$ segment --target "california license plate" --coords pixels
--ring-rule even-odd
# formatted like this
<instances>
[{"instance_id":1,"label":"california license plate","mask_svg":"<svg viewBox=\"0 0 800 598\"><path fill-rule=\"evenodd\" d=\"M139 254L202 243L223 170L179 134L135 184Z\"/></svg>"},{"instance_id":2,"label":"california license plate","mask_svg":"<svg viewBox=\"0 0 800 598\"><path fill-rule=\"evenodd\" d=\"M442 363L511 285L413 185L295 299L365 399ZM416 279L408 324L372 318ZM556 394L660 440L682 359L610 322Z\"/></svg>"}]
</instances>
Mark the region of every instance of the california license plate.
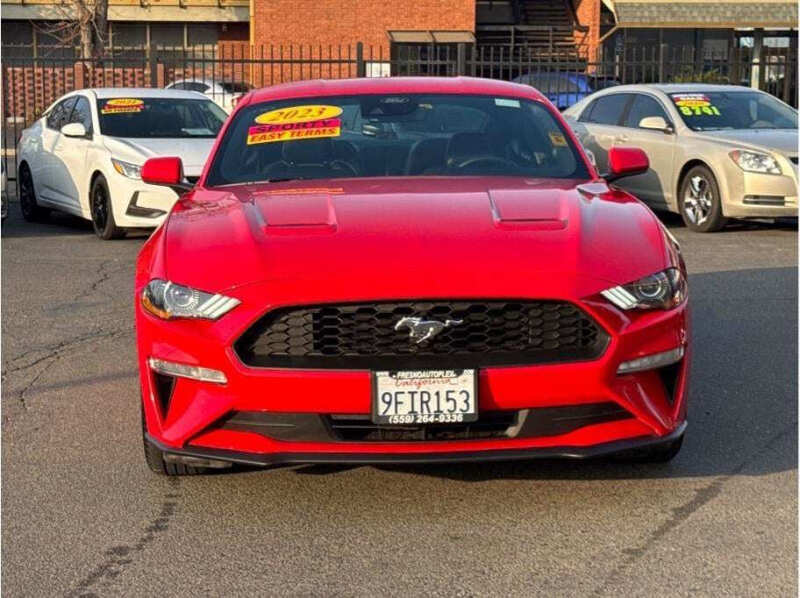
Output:
<instances>
[{"instance_id":1,"label":"california license plate","mask_svg":"<svg viewBox=\"0 0 800 598\"><path fill-rule=\"evenodd\" d=\"M378 371L373 373L373 397L372 422L378 424L433 424L471 422L478 419L476 371L472 369L458 370Z\"/></svg>"}]
</instances>

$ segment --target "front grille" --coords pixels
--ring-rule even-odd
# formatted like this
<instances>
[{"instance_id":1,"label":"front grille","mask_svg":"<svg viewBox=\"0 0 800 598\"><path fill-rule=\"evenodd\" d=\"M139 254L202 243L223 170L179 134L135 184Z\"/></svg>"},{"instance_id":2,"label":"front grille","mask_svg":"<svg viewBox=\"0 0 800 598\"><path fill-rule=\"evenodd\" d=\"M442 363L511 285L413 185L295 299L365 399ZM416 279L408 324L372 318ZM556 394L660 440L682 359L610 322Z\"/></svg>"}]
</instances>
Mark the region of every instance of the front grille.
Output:
<instances>
[{"instance_id":1,"label":"front grille","mask_svg":"<svg viewBox=\"0 0 800 598\"><path fill-rule=\"evenodd\" d=\"M478 421L458 424L386 425L372 423L370 414L325 414L234 411L222 417L208 429L246 432L285 442L394 442L439 441L515 438L531 438L563 435L587 426L631 419L634 415L613 401L582 404L541 407L519 410L490 410L479 412Z\"/></svg>"},{"instance_id":2,"label":"front grille","mask_svg":"<svg viewBox=\"0 0 800 598\"><path fill-rule=\"evenodd\" d=\"M421 301L339 304L284 308L269 313L256 322L233 346L245 365L264 367L357 369L390 369L447 367L470 368L495 365L516 365L592 359L601 355L609 338L586 313L571 303L559 301L510 301L459 300L455 301ZM410 337L408 329L395 330L395 325L404 317L418 317L424 320L457 321L461 323L446 327L437 335L420 343Z\"/></svg>"},{"instance_id":3,"label":"front grille","mask_svg":"<svg viewBox=\"0 0 800 598\"><path fill-rule=\"evenodd\" d=\"M379 441L390 442L419 441L464 440L500 438L509 437L508 430L518 422L518 411L489 411L480 414L479 419L475 422L455 424L417 425L380 425L372 423L370 416L341 416L335 415L327 416L329 426L336 440L355 442L368 442Z\"/></svg>"}]
</instances>

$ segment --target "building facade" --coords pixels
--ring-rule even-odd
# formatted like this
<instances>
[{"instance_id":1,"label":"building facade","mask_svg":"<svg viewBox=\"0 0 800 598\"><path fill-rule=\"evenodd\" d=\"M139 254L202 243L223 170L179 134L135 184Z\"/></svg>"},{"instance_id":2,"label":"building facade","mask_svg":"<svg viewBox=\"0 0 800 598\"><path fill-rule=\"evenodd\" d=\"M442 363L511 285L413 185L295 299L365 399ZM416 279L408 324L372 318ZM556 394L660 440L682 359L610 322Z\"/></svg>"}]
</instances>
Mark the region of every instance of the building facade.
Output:
<instances>
[{"instance_id":1,"label":"building facade","mask_svg":"<svg viewBox=\"0 0 800 598\"><path fill-rule=\"evenodd\" d=\"M142 54L148 47L157 46L180 48L207 47L224 47L231 44L248 44L250 37L250 0L109 0L109 54L130 55ZM57 0L3 0L1 6L3 51L5 56L68 56L73 51L56 30L56 24L70 17L69 5Z\"/></svg>"}]
</instances>

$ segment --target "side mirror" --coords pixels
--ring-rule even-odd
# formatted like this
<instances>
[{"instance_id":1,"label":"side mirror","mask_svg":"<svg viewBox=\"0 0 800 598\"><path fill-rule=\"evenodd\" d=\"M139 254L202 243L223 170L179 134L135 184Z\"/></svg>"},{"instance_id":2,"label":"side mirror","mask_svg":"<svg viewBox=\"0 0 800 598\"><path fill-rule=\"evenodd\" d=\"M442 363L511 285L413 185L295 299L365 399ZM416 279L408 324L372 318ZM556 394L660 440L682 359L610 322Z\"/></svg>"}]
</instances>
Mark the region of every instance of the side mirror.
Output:
<instances>
[{"instance_id":1,"label":"side mirror","mask_svg":"<svg viewBox=\"0 0 800 598\"><path fill-rule=\"evenodd\" d=\"M666 134L670 134L674 132L673 126L667 122L662 116L650 116L642 119L639 123L639 128L645 129L662 131Z\"/></svg>"},{"instance_id":2,"label":"side mirror","mask_svg":"<svg viewBox=\"0 0 800 598\"><path fill-rule=\"evenodd\" d=\"M69 123L62 126L60 131L64 136L72 138L83 138L87 136L87 131L82 123L72 122L74 123Z\"/></svg>"},{"instance_id":3,"label":"side mirror","mask_svg":"<svg viewBox=\"0 0 800 598\"><path fill-rule=\"evenodd\" d=\"M143 165L141 171L141 178L144 183L169 187L179 194L192 189L192 185L185 180L181 158L175 157L155 157L147 160Z\"/></svg>"},{"instance_id":4,"label":"side mirror","mask_svg":"<svg viewBox=\"0 0 800 598\"><path fill-rule=\"evenodd\" d=\"M608 182L612 182L621 178L645 173L649 168L649 160L645 152L638 148L622 147L612 147L608 152L609 173L602 176Z\"/></svg>"}]
</instances>

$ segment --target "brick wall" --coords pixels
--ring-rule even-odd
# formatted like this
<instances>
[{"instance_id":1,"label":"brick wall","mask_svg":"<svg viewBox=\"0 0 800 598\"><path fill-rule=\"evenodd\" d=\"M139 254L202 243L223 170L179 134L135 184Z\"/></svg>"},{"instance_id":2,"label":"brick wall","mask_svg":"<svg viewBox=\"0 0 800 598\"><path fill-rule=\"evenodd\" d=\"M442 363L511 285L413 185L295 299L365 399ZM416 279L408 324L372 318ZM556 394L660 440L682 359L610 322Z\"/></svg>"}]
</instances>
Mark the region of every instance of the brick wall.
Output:
<instances>
[{"instance_id":1,"label":"brick wall","mask_svg":"<svg viewBox=\"0 0 800 598\"><path fill-rule=\"evenodd\" d=\"M576 44L582 54L591 61L596 59L595 54L599 45L600 29L600 20L601 0L575 0L575 10L577 18L580 24L590 27L587 32L575 31L574 35Z\"/></svg>"},{"instance_id":2,"label":"brick wall","mask_svg":"<svg viewBox=\"0 0 800 598\"><path fill-rule=\"evenodd\" d=\"M254 0L254 8L251 17L254 44L297 45L314 46L315 50L322 45L324 51L328 45L337 45L353 46L360 41L368 48L372 46L376 54L381 47L387 56L389 45L387 30L462 30L475 31L475 0L414 0L410 2L393 2L386 0L328 0L324 2L308 0Z\"/></svg>"},{"instance_id":3,"label":"brick wall","mask_svg":"<svg viewBox=\"0 0 800 598\"><path fill-rule=\"evenodd\" d=\"M3 112L5 117L14 117L23 119L26 124L38 118L46 108L61 96L75 90L91 87L146 87L150 85L150 68L139 67L93 68L81 62L64 62L58 66L4 66L2 70L3 82ZM159 65L158 79L163 87L163 67Z\"/></svg>"}]
</instances>

